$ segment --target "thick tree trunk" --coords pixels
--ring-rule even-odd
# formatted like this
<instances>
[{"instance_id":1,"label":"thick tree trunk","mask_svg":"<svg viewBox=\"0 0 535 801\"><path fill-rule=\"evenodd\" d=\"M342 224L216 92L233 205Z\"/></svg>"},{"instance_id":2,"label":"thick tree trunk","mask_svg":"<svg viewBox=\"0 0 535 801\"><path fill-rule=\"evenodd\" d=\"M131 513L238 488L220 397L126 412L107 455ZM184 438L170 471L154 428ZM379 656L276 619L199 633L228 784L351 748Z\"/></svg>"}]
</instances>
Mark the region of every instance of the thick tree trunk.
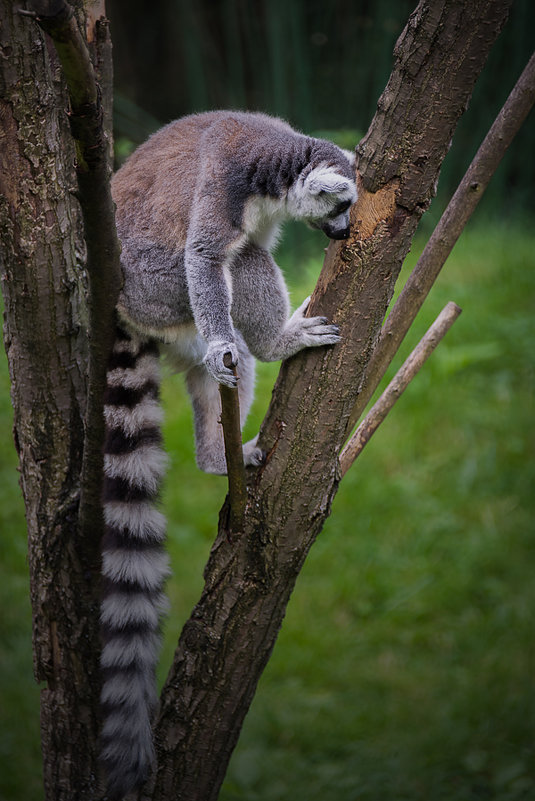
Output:
<instances>
[{"instance_id":1,"label":"thick tree trunk","mask_svg":"<svg viewBox=\"0 0 535 801\"><path fill-rule=\"evenodd\" d=\"M490 49L504 23L511 0L421 0L396 46L394 69L368 133L358 149L360 196L353 213L354 232L349 242L331 244L309 313L327 315L340 325L344 342L334 349L305 351L284 364L261 434L261 444L269 454L266 465L251 477L243 534L229 543L222 525L206 569L204 592L184 629L162 697L158 726L159 770L140 798L209 801L217 798L221 782L259 678L274 645L296 577L329 511L340 478L338 455L345 436L347 421L402 264L419 219L431 201L439 170L454 131Z\"/></svg>"},{"instance_id":2,"label":"thick tree trunk","mask_svg":"<svg viewBox=\"0 0 535 801\"><path fill-rule=\"evenodd\" d=\"M77 193L74 146L67 117L68 99L51 40L41 34L34 21L20 15L11 0L0 0L1 36L0 111L3 141L0 146L0 228L3 294L5 303L4 337L11 375L15 442L20 458L21 484L25 501L28 530L35 672L36 680L44 683L41 699L41 720L45 791L48 800L97 798L99 679L98 659L100 647L98 625L100 563L98 530L92 538L79 535L78 520L87 392L88 318L85 248ZM94 50L102 53L101 68L111 71L105 29L97 30L92 20L91 37Z\"/></svg>"}]
</instances>

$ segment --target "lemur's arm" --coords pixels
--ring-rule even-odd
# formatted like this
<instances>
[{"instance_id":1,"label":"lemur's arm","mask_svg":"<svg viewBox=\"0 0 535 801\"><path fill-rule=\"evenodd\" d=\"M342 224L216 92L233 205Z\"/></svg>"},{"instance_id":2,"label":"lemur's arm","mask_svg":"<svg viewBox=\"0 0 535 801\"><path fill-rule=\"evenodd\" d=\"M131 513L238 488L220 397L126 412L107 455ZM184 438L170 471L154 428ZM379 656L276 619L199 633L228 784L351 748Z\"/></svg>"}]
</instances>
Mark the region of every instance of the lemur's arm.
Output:
<instances>
[{"instance_id":1,"label":"lemur's arm","mask_svg":"<svg viewBox=\"0 0 535 801\"><path fill-rule=\"evenodd\" d=\"M236 386L236 379L231 368L225 367L223 360L225 353L230 353L233 365L237 363L238 355L230 312L232 299L231 292L230 275L226 265L232 256L232 246L242 233L231 226L222 200L224 193L214 188L214 177L213 172L206 181L202 175L197 190L185 251L185 264L190 301L196 327L208 344L208 350L204 360L207 370L218 382L231 386Z\"/></svg>"}]
</instances>

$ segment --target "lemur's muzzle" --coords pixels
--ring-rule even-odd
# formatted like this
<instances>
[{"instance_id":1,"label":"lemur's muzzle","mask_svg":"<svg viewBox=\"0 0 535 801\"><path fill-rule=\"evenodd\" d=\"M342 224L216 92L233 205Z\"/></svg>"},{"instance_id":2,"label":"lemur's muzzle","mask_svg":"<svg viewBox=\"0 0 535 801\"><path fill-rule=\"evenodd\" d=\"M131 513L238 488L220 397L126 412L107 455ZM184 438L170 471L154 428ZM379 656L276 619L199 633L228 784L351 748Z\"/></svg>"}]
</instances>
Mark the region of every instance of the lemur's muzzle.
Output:
<instances>
[{"instance_id":1,"label":"lemur's muzzle","mask_svg":"<svg viewBox=\"0 0 535 801\"><path fill-rule=\"evenodd\" d=\"M343 229L335 230L328 230L324 229L324 231L329 238L336 240L343 240L348 238L350 234L350 228L349 226Z\"/></svg>"}]
</instances>

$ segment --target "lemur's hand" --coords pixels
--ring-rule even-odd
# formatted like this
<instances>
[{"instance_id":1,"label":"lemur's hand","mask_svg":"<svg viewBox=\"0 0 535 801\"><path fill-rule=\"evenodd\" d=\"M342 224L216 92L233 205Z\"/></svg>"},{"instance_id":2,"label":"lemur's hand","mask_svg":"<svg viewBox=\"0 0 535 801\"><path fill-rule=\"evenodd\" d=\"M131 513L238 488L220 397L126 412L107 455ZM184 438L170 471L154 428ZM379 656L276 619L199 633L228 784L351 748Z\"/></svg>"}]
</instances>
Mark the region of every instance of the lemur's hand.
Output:
<instances>
[{"instance_id":1,"label":"lemur's hand","mask_svg":"<svg viewBox=\"0 0 535 801\"><path fill-rule=\"evenodd\" d=\"M212 377L220 383L232 388L236 388L238 379L234 374L233 369L238 363L238 352L235 344L232 342L217 341L209 343L207 352L203 360L204 365Z\"/></svg>"}]
</instances>

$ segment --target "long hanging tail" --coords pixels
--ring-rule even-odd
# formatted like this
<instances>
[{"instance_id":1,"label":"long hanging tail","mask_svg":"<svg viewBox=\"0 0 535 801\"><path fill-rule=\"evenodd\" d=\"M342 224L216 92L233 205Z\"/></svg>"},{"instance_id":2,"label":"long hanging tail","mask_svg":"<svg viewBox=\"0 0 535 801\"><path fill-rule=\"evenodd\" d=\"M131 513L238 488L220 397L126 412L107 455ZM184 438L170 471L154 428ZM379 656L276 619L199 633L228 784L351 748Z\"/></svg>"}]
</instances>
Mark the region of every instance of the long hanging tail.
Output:
<instances>
[{"instance_id":1,"label":"long hanging tail","mask_svg":"<svg viewBox=\"0 0 535 801\"><path fill-rule=\"evenodd\" d=\"M103 543L103 558L104 595L101 609L103 686L101 699L104 719L102 734L102 758L107 770L109 791L113 797L120 797L145 780L154 758L151 719L156 703L155 670L160 644L159 625L166 603L162 590L168 571L168 560L163 548L165 533L165 519L155 506L166 463L160 429L162 413L159 401L160 372L158 346L154 341L142 340L119 328L108 370L105 400L106 438L105 444L103 501L106 528Z\"/></svg>"}]
</instances>

